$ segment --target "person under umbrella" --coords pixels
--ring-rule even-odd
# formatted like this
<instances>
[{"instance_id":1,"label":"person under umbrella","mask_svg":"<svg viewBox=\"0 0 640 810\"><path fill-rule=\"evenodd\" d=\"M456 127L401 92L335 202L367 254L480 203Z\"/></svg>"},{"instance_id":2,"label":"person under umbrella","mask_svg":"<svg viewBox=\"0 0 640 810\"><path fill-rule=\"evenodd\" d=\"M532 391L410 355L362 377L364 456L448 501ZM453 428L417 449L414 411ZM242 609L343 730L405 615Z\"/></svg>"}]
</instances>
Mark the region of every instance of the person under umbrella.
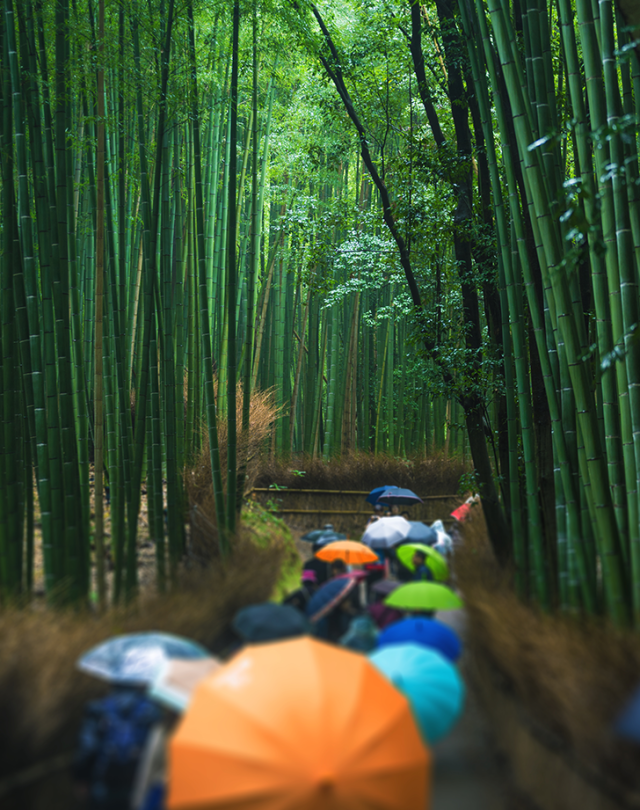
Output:
<instances>
[{"instance_id":1,"label":"person under umbrella","mask_svg":"<svg viewBox=\"0 0 640 810\"><path fill-rule=\"evenodd\" d=\"M314 572L316 579L316 586L318 587L326 583L330 579L329 566L326 562L314 556L303 563L303 571L310 571ZM313 548L314 553L322 547L322 544L314 543Z\"/></svg>"},{"instance_id":2,"label":"person under umbrella","mask_svg":"<svg viewBox=\"0 0 640 810\"><path fill-rule=\"evenodd\" d=\"M332 562L331 567L333 578L319 587L307 606L306 613L309 620L315 627L315 635L322 639L335 642L347 631L350 620L358 613L357 590L359 578L348 573L344 560L337 559Z\"/></svg>"},{"instance_id":3,"label":"person under umbrella","mask_svg":"<svg viewBox=\"0 0 640 810\"><path fill-rule=\"evenodd\" d=\"M372 587L371 591L374 601L367 607L367 611L374 621L378 628L382 630L391 624L402 619L404 615L402 611L388 606L384 604L384 599L392 593L400 584L388 579L384 579L375 583Z\"/></svg>"},{"instance_id":4,"label":"person under umbrella","mask_svg":"<svg viewBox=\"0 0 640 810\"><path fill-rule=\"evenodd\" d=\"M130 807L142 756L151 736L165 721L164 711L144 693L169 660L198 661L210 658L207 650L190 639L159 632L142 632L112 637L84 653L76 663L78 670L111 684L111 691L104 697L87 704L80 730L72 770L78 796L84 799L89 810L118 810L122 807Z\"/></svg>"},{"instance_id":5,"label":"person under umbrella","mask_svg":"<svg viewBox=\"0 0 640 810\"><path fill-rule=\"evenodd\" d=\"M300 587L287 596L283 601L284 604L295 608L304 614L308 603L310 599L317 587L317 576L315 571L311 570L303 570L301 576L301 583Z\"/></svg>"},{"instance_id":6,"label":"person under umbrella","mask_svg":"<svg viewBox=\"0 0 640 810\"><path fill-rule=\"evenodd\" d=\"M433 581L434 578L433 573L430 568L426 564L426 553L417 549L414 553L412 560L414 566L413 581Z\"/></svg>"}]
</instances>

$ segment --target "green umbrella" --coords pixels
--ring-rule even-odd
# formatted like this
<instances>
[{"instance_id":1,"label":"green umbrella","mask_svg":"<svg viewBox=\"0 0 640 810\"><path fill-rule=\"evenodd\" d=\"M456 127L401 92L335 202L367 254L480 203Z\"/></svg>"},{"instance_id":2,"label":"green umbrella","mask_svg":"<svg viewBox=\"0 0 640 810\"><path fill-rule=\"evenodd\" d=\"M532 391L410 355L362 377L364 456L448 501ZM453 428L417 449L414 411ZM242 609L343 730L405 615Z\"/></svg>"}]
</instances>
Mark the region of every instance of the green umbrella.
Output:
<instances>
[{"instance_id":1,"label":"green umbrella","mask_svg":"<svg viewBox=\"0 0 640 810\"><path fill-rule=\"evenodd\" d=\"M409 611L423 611L456 609L463 606L463 602L452 590L441 584L429 582L416 582L403 585L396 589L384 600L384 604L389 607Z\"/></svg>"},{"instance_id":2,"label":"green umbrella","mask_svg":"<svg viewBox=\"0 0 640 810\"><path fill-rule=\"evenodd\" d=\"M441 554L429 546L419 543L408 543L397 547L396 551L397 557L402 564L411 571L415 571L415 566L413 562L414 552L419 551L424 553L426 557L425 564L433 573L435 579L439 581L446 581L449 577L449 570L447 562Z\"/></svg>"}]
</instances>

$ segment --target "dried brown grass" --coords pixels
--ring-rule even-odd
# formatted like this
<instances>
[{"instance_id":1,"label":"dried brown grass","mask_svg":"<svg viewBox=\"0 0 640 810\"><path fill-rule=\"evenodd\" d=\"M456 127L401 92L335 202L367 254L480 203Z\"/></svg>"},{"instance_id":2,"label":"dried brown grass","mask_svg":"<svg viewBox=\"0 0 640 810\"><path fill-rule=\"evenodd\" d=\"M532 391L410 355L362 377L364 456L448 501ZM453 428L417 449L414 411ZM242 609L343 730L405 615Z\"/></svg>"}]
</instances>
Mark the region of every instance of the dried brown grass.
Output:
<instances>
[{"instance_id":1,"label":"dried brown grass","mask_svg":"<svg viewBox=\"0 0 640 810\"><path fill-rule=\"evenodd\" d=\"M513 589L510 573L499 569L490 549L482 512L474 510L474 516L464 531L465 543L456 554L455 567L458 584L463 592L468 613L470 644L477 655L487 656L506 679L505 687L510 689L525 706L529 716L555 735L582 761L634 788L640 787L640 772L637 766L638 748L615 737L612 731L614 719L640 680L640 642L636 633L619 631L603 620L565 617L544 614L519 600Z\"/></svg>"},{"instance_id":2,"label":"dried brown grass","mask_svg":"<svg viewBox=\"0 0 640 810\"><path fill-rule=\"evenodd\" d=\"M403 459L391 456L354 452L326 462L321 459L302 456L288 461L271 458L265 459L255 485L262 488L275 487L271 492L255 492L254 499L277 511L291 509L299 511L281 513L293 530L303 532L320 526L329 520L337 530L355 538L361 534L372 509L362 495L347 495L344 490L367 492L382 484L393 484L411 489L421 496L437 496L438 500L429 500L408 508L412 519L430 522L438 518L447 519L448 514L463 500L457 495L461 476L470 469L458 459L447 459L441 456Z\"/></svg>"},{"instance_id":3,"label":"dried brown grass","mask_svg":"<svg viewBox=\"0 0 640 810\"><path fill-rule=\"evenodd\" d=\"M263 461L268 450L266 445L277 415L274 392L270 390L264 391L255 388L251 393L249 427L248 432L241 430L242 418L243 386L239 382L236 390L237 448L238 465L246 458L246 469L245 490L254 486L262 468ZM193 503L203 504L203 494L211 490L212 480L210 461L210 451L207 425L202 424L202 446L196 462L186 475L187 492ZM223 487L226 487L226 476L228 433L226 418L218 414L218 439L220 459L220 467L223 472ZM214 383L214 391L217 398L217 379Z\"/></svg>"},{"instance_id":4,"label":"dried brown grass","mask_svg":"<svg viewBox=\"0 0 640 810\"><path fill-rule=\"evenodd\" d=\"M291 461L271 458L263 463L254 485L264 487L274 483L294 489L327 489L370 490L385 483L412 489L420 494L443 495L457 492L461 476L470 471L470 466L457 459L447 459L440 455L427 458L402 458L381 454L375 455L363 452L354 452L326 461L304 455Z\"/></svg>"},{"instance_id":5,"label":"dried brown grass","mask_svg":"<svg viewBox=\"0 0 640 810\"><path fill-rule=\"evenodd\" d=\"M194 559L205 563L218 554L216 510L213 491L209 440L207 427L203 423L201 450L193 465L186 469L184 477L185 488L190 506L190 551ZM267 444L277 412L273 391L254 390L251 397L249 431L241 431L243 389L240 382L236 390L238 432L237 439L237 457L239 466L246 458L244 492L254 486L268 450ZM226 419L218 419L218 441L223 488L226 492L226 477L228 436ZM213 385L217 396L217 379Z\"/></svg>"},{"instance_id":6,"label":"dried brown grass","mask_svg":"<svg viewBox=\"0 0 640 810\"><path fill-rule=\"evenodd\" d=\"M191 637L214 651L235 612L244 605L268 599L278 579L285 548L275 536L268 548L258 548L248 538L240 536L234 546L233 552L226 564L191 575L182 583L181 589L171 594L148 597L129 610L113 610L101 617L41 610L4 609L0 614L0 776L22 769L34 762L73 749L83 703L105 689L100 683L75 669L76 659L90 647L115 634L148 630L161 630Z\"/></svg>"}]
</instances>

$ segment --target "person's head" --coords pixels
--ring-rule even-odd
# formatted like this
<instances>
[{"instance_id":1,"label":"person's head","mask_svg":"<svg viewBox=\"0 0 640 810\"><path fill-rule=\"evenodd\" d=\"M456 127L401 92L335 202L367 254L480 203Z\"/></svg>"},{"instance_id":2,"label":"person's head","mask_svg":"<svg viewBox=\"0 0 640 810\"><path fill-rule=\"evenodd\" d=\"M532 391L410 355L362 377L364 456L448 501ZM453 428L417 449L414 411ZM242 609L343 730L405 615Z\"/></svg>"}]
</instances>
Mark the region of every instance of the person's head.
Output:
<instances>
[{"instance_id":1,"label":"person's head","mask_svg":"<svg viewBox=\"0 0 640 810\"><path fill-rule=\"evenodd\" d=\"M378 514L382 514L384 508L382 504L375 504L373 508L374 508L374 513Z\"/></svg>"},{"instance_id":2,"label":"person's head","mask_svg":"<svg viewBox=\"0 0 640 810\"><path fill-rule=\"evenodd\" d=\"M302 585L306 587L311 590L314 590L317 584L317 575L315 571L310 569L302 571L301 579L302 581Z\"/></svg>"},{"instance_id":3,"label":"person's head","mask_svg":"<svg viewBox=\"0 0 640 810\"><path fill-rule=\"evenodd\" d=\"M400 509L398 505L396 504L395 504L391 506L391 514L395 515L399 515L400 513Z\"/></svg>"},{"instance_id":4,"label":"person's head","mask_svg":"<svg viewBox=\"0 0 640 810\"><path fill-rule=\"evenodd\" d=\"M343 559L338 558L332 562L330 568L332 576L338 576L347 573L347 565Z\"/></svg>"},{"instance_id":5,"label":"person's head","mask_svg":"<svg viewBox=\"0 0 640 810\"><path fill-rule=\"evenodd\" d=\"M426 559L426 554L422 551L416 550L412 558L412 561L415 567L418 568L425 565Z\"/></svg>"}]
</instances>

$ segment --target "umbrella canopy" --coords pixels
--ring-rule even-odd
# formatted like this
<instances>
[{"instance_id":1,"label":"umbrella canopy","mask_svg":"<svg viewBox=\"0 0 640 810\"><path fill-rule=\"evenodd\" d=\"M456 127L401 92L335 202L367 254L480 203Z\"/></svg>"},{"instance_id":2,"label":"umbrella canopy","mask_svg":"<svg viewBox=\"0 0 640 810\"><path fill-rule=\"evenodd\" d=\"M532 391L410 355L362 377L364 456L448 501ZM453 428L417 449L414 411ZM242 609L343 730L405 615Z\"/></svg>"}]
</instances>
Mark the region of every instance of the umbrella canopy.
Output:
<instances>
[{"instance_id":1,"label":"umbrella canopy","mask_svg":"<svg viewBox=\"0 0 640 810\"><path fill-rule=\"evenodd\" d=\"M410 522L401 516L394 516L390 517L381 518L373 523L367 528L362 537L362 542L374 548L390 548L406 538L410 528Z\"/></svg>"},{"instance_id":2,"label":"umbrella canopy","mask_svg":"<svg viewBox=\"0 0 640 810\"><path fill-rule=\"evenodd\" d=\"M449 577L449 567L444 557L437 551L427 545L419 543L410 543L401 545L397 549L397 558L405 567L412 571L415 571L415 566L413 562L413 557L416 551L422 551L426 556L425 564L432 572L436 580L441 581L446 581Z\"/></svg>"},{"instance_id":3,"label":"umbrella canopy","mask_svg":"<svg viewBox=\"0 0 640 810\"><path fill-rule=\"evenodd\" d=\"M435 544L438 540L438 536L435 530L420 521L409 521L410 525L410 529L405 539L414 542L423 543L430 546Z\"/></svg>"},{"instance_id":4,"label":"umbrella canopy","mask_svg":"<svg viewBox=\"0 0 640 810\"><path fill-rule=\"evenodd\" d=\"M346 535L336 532L331 524L327 524L324 528L308 532L300 538L301 540L312 543L323 542L332 542L341 539L346 539Z\"/></svg>"},{"instance_id":5,"label":"umbrella canopy","mask_svg":"<svg viewBox=\"0 0 640 810\"><path fill-rule=\"evenodd\" d=\"M633 740L640 743L640 690L637 690L625 706L615 722L614 729L620 736Z\"/></svg>"},{"instance_id":6,"label":"umbrella canopy","mask_svg":"<svg viewBox=\"0 0 640 810\"><path fill-rule=\"evenodd\" d=\"M462 646L457 634L445 624L437 620L420 617L412 617L389 625L378 635L377 644L378 648L388 646L393 644L414 643L439 652L452 662L456 662L461 654Z\"/></svg>"},{"instance_id":7,"label":"umbrella canopy","mask_svg":"<svg viewBox=\"0 0 640 810\"><path fill-rule=\"evenodd\" d=\"M315 556L322 560L330 562L337 559L342 559L348 564L362 564L377 561L379 557L369 548L361 542L347 540L343 540L328 544L318 551Z\"/></svg>"},{"instance_id":8,"label":"umbrella canopy","mask_svg":"<svg viewBox=\"0 0 640 810\"><path fill-rule=\"evenodd\" d=\"M394 489L398 488L394 485L390 485L388 486L378 487L373 489L366 498L366 502L370 503L374 506L377 502L379 497L385 492Z\"/></svg>"},{"instance_id":9,"label":"umbrella canopy","mask_svg":"<svg viewBox=\"0 0 640 810\"><path fill-rule=\"evenodd\" d=\"M183 712L189 703L196 685L205 677L211 674L221 666L222 662L218 658L211 657L197 660L168 659L158 673L149 690L150 697L165 706L177 712Z\"/></svg>"},{"instance_id":10,"label":"umbrella canopy","mask_svg":"<svg viewBox=\"0 0 640 810\"><path fill-rule=\"evenodd\" d=\"M191 659L200 659L209 657L208 650L190 639L159 632L143 632L117 636L109 639L86 652L77 662L77 667L84 672L112 683L144 686L151 684L165 662L170 658Z\"/></svg>"},{"instance_id":11,"label":"umbrella canopy","mask_svg":"<svg viewBox=\"0 0 640 810\"><path fill-rule=\"evenodd\" d=\"M376 595L388 595L401 586L400 583L396 581L387 579L377 580L372 586L371 589Z\"/></svg>"},{"instance_id":12,"label":"umbrella canopy","mask_svg":"<svg viewBox=\"0 0 640 810\"><path fill-rule=\"evenodd\" d=\"M330 580L320 587L308 602L306 609L306 614L309 620L314 623L326 616L335 608L343 602L349 594L357 585L359 581L356 577L350 577L338 577Z\"/></svg>"},{"instance_id":13,"label":"umbrella canopy","mask_svg":"<svg viewBox=\"0 0 640 810\"><path fill-rule=\"evenodd\" d=\"M376 503L380 504L397 505L412 505L418 503L423 503L422 499L409 489L395 487L385 491L381 494Z\"/></svg>"},{"instance_id":14,"label":"umbrella canopy","mask_svg":"<svg viewBox=\"0 0 640 810\"><path fill-rule=\"evenodd\" d=\"M426 808L429 786L430 756L421 739L407 699L362 655L306 638L248 647L211 677L201 682L169 745L168 810L207 809L238 807L247 810L399 810Z\"/></svg>"},{"instance_id":15,"label":"umbrella canopy","mask_svg":"<svg viewBox=\"0 0 640 810\"><path fill-rule=\"evenodd\" d=\"M387 597L383 602L388 606L402 610L413 611L450 610L464 606L462 600L450 589L442 584L431 582L413 582L402 585Z\"/></svg>"},{"instance_id":16,"label":"umbrella canopy","mask_svg":"<svg viewBox=\"0 0 640 810\"><path fill-rule=\"evenodd\" d=\"M455 666L438 652L415 644L398 644L381 648L370 655L370 660L409 700L424 739L428 744L433 744L446 735L460 715L464 705L465 690L463 682Z\"/></svg>"},{"instance_id":17,"label":"umbrella canopy","mask_svg":"<svg viewBox=\"0 0 640 810\"><path fill-rule=\"evenodd\" d=\"M346 535L338 533L333 532L324 534L314 541L312 545L312 551L314 552L321 548L322 548L331 543L337 542L346 539Z\"/></svg>"},{"instance_id":18,"label":"umbrella canopy","mask_svg":"<svg viewBox=\"0 0 640 810\"><path fill-rule=\"evenodd\" d=\"M253 643L278 640L303 635L310 631L309 625L302 614L292 606L272 603L267 602L248 606L237 612L231 626L244 641Z\"/></svg>"},{"instance_id":19,"label":"umbrella canopy","mask_svg":"<svg viewBox=\"0 0 640 810\"><path fill-rule=\"evenodd\" d=\"M340 645L352 650L362 652L369 652L376 649L377 643L378 630L373 619L370 615L363 615L353 619L347 631L339 640Z\"/></svg>"}]
</instances>

